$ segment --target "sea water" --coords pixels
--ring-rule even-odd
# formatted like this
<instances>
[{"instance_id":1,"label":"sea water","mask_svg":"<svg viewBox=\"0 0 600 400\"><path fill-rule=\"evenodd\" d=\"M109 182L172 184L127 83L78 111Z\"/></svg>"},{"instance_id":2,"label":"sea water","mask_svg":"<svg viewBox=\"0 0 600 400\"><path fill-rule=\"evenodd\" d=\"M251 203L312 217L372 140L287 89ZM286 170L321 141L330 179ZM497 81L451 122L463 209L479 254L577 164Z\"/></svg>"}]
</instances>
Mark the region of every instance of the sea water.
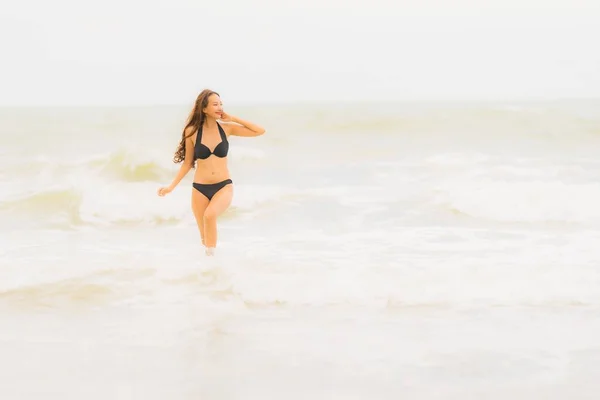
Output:
<instances>
[{"instance_id":1,"label":"sea water","mask_svg":"<svg viewBox=\"0 0 600 400\"><path fill-rule=\"evenodd\" d=\"M229 165L234 185L233 205L218 219L219 240L215 257L205 257L191 207L192 171L168 197L157 197L157 188L170 183L180 167L171 161L189 110L187 106L38 108L3 108L0 117L0 397L8 399L408 399L595 399L600 391L600 103L591 101L562 102L327 104L298 104L226 107L228 112L266 127L266 134L255 138L230 137Z\"/></svg>"}]
</instances>

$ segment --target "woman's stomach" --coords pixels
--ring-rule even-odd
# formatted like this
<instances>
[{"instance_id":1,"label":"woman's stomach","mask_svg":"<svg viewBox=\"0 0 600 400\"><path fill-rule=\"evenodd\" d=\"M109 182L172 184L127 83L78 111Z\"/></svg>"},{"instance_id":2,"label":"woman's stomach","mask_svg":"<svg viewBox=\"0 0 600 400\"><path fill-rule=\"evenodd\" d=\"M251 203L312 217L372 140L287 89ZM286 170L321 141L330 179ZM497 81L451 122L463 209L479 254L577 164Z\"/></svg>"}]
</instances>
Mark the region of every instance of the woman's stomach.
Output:
<instances>
[{"instance_id":1,"label":"woman's stomach","mask_svg":"<svg viewBox=\"0 0 600 400\"><path fill-rule=\"evenodd\" d=\"M210 156L210 157L204 160L200 159L196 160L196 167L194 175L194 182L199 183L217 183L230 178L230 175L227 163L227 158L219 158L213 155Z\"/></svg>"}]
</instances>

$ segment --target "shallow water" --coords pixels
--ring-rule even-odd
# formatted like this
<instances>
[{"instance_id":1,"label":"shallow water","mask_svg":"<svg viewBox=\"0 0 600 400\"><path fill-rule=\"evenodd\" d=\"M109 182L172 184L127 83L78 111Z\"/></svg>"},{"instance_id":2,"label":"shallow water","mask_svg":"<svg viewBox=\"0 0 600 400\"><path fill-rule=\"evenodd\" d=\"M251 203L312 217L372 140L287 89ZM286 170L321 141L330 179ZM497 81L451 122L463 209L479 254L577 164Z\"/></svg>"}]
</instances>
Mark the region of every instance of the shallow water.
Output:
<instances>
[{"instance_id":1,"label":"shallow water","mask_svg":"<svg viewBox=\"0 0 600 400\"><path fill-rule=\"evenodd\" d=\"M179 167L170 162L187 112L186 108L61 109L3 109L0 113L0 300L1 392L12 398L162 399L315 398L506 399L587 399L598 393L600 350L600 256L599 167L600 123L598 102L534 104L282 106L266 109L240 107L229 111L266 126L267 134L258 138L231 138L230 166L235 187L233 206L220 218L217 257L204 258L190 206L191 174L166 198L156 196L156 188L170 181Z\"/></svg>"}]
</instances>

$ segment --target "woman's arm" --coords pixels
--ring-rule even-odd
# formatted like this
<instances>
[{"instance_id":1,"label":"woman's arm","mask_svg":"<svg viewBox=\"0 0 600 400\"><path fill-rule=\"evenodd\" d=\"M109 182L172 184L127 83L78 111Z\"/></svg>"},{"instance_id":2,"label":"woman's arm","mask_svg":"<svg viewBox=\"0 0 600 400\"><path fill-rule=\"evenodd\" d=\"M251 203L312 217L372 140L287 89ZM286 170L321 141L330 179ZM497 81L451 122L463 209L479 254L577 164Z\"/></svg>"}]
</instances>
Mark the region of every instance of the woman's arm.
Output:
<instances>
[{"instance_id":1,"label":"woman's arm","mask_svg":"<svg viewBox=\"0 0 600 400\"><path fill-rule=\"evenodd\" d=\"M177 174L174 178L170 185L167 187L171 190L168 191L172 191L188 173L192 167L192 162L188 162L188 156L186 153L186 159L185 160L182 164ZM186 142L186 152L187 154L187 148L188 144Z\"/></svg>"},{"instance_id":2,"label":"woman's arm","mask_svg":"<svg viewBox=\"0 0 600 400\"><path fill-rule=\"evenodd\" d=\"M258 125L253 123L234 116L232 116L224 112L221 119L223 122L227 122L227 126L229 135L248 137L252 137L259 136L265 133L265 129Z\"/></svg>"},{"instance_id":3,"label":"woman's arm","mask_svg":"<svg viewBox=\"0 0 600 400\"><path fill-rule=\"evenodd\" d=\"M163 196L171 192L175 188L191 169L193 165L194 149L194 144L191 137L186 138L186 143L185 158L177 174L174 178L170 185L166 187L161 187L158 191L158 196Z\"/></svg>"}]
</instances>

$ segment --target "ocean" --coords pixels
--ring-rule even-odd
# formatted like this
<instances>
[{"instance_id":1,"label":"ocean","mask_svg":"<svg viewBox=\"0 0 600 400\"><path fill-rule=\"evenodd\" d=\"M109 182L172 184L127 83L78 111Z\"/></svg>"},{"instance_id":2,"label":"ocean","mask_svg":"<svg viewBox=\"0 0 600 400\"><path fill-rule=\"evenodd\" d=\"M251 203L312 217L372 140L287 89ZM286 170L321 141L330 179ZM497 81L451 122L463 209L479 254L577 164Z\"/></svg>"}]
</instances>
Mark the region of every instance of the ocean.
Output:
<instances>
[{"instance_id":1,"label":"ocean","mask_svg":"<svg viewBox=\"0 0 600 400\"><path fill-rule=\"evenodd\" d=\"M4 399L141 399L206 400L253 399L478 399L596 399L600 383L600 100L565 100L540 102L437 102L249 105L225 106L225 111L266 127L265 135L254 138L230 137L229 163L235 190L232 205L218 221L219 237L216 257L205 257L190 204L193 171L167 197L157 197L156 190L171 181L180 166L171 162L190 106L118 107L29 107L0 109L0 395Z\"/></svg>"}]
</instances>

